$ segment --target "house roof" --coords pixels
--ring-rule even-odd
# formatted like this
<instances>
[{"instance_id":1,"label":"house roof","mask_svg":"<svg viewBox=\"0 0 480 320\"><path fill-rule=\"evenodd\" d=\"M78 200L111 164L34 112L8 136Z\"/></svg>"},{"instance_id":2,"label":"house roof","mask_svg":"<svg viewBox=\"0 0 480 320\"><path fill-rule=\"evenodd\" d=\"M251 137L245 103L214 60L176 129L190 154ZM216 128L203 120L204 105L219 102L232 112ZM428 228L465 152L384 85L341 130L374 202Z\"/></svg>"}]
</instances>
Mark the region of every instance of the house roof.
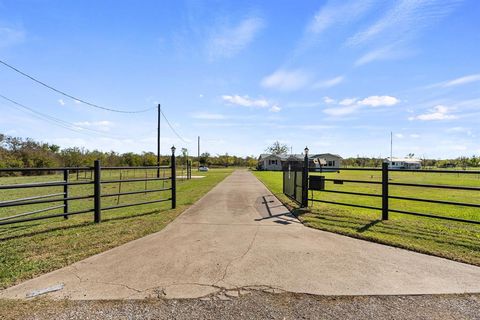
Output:
<instances>
[{"instance_id":1,"label":"house roof","mask_svg":"<svg viewBox=\"0 0 480 320\"><path fill-rule=\"evenodd\" d=\"M323 156L329 156L338 158L342 159L342 157L340 155L336 154L327 153L323 153L321 154L313 154L309 157L314 158L321 158Z\"/></svg>"},{"instance_id":2,"label":"house roof","mask_svg":"<svg viewBox=\"0 0 480 320\"><path fill-rule=\"evenodd\" d=\"M421 161L420 159L408 158L392 158L390 161L390 158L387 158L387 161L397 162L414 163L420 163Z\"/></svg>"},{"instance_id":3,"label":"house roof","mask_svg":"<svg viewBox=\"0 0 480 320\"><path fill-rule=\"evenodd\" d=\"M272 157L282 159L280 160L284 160L288 158L290 156L286 155L282 155L270 154L262 154L259 156L259 160L261 160Z\"/></svg>"},{"instance_id":4,"label":"house roof","mask_svg":"<svg viewBox=\"0 0 480 320\"><path fill-rule=\"evenodd\" d=\"M262 154L259 156L259 160L263 160L267 158L272 157L278 158L282 160L296 160L300 161L304 159L304 154L284 154L280 155L268 154ZM342 159L342 157L336 154L327 153L324 153L320 154L313 154L309 155L309 159L325 157L326 156L335 157L341 159Z\"/></svg>"}]
</instances>

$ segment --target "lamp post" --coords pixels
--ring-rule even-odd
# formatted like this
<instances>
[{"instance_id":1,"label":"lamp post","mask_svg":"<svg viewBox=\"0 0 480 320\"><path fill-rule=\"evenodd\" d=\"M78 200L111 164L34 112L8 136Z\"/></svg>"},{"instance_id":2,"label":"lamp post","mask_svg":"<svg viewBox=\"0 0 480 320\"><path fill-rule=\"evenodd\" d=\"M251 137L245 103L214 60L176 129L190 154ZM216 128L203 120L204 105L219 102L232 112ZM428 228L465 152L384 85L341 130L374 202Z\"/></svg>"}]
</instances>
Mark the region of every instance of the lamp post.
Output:
<instances>
[{"instance_id":1,"label":"lamp post","mask_svg":"<svg viewBox=\"0 0 480 320\"><path fill-rule=\"evenodd\" d=\"M172 209L175 209L176 207L176 170L175 151L176 150L175 146L172 146L171 149L172 153L171 158L171 188L172 193L171 195Z\"/></svg>"},{"instance_id":2,"label":"lamp post","mask_svg":"<svg viewBox=\"0 0 480 320\"><path fill-rule=\"evenodd\" d=\"M302 183L302 196L301 207L305 209L308 205L308 179L309 167L308 154L309 150L308 147L305 147L304 152L304 162L303 166Z\"/></svg>"}]
</instances>

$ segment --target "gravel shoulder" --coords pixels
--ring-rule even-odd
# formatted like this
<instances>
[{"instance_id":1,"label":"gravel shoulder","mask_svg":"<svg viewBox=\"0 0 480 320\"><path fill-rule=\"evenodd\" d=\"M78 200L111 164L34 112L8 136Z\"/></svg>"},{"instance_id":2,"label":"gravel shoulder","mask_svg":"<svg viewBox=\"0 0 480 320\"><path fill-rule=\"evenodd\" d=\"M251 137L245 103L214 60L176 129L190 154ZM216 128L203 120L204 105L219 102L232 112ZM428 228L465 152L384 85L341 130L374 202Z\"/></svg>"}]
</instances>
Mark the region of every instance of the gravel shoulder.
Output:
<instances>
[{"instance_id":1,"label":"gravel shoulder","mask_svg":"<svg viewBox=\"0 0 480 320\"><path fill-rule=\"evenodd\" d=\"M224 293L217 294L198 299L165 299L98 301L76 301L68 300L54 301L46 299L27 301L0 300L0 319L7 319L195 319L361 319L480 319L480 294L452 295L375 296L321 296L287 293L273 293L255 290L244 290L237 297L229 296Z\"/></svg>"}]
</instances>

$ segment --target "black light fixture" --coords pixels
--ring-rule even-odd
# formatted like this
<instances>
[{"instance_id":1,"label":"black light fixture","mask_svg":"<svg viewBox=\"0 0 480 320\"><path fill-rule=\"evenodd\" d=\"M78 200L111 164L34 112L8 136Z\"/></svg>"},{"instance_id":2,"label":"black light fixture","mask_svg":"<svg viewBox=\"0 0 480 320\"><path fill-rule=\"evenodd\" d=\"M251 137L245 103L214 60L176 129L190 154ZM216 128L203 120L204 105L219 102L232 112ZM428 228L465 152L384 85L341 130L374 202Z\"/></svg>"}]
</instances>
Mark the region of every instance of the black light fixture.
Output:
<instances>
[{"instance_id":1,"label":"black light fixture","mask_svg":"<svg viewBox=\"0 0 480 320\"><path fill-rule=\"evenodd\" d=\"M174 145L171 147L172 154L174 154L176 149Z\"/></svg>"},{"instance_id":2,"label":"black light fixture","mask_svg":"<svg viewBox=\"0 0 480 320\"><path fill-rule=\"evenodd\" d=\"M308 147L305 147L304 151L306 156L307 156L309 151Z\"/></svg>"}]
</instances>

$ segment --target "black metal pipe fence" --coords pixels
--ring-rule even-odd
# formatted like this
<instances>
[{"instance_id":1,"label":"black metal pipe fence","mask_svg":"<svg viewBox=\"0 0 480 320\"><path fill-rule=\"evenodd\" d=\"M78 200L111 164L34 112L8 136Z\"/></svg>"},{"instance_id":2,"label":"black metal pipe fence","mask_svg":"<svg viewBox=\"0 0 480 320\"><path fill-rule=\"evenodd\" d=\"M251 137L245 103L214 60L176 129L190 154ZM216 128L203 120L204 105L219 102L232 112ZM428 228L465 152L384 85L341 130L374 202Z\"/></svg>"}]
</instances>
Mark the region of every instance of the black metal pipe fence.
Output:
<instances>
[{"instance_id":1,"label":"black metal pipe fence","mask_svg":"<svg viewBox=\"0 0 480 320\"><path fill-rule=\"evenodd\" d=\"M174 148L172 148L171 165L167 166L112 167L110 166L102 167L99 160L95 160L93 167L66 167L44 168L0 168L0 177L3 172L15 173L19 172L27 176L31 176L38 172L63 173L63 181L53 181L29 183L23 183L0 185L0 192L5 192L12 190L33 188L32 189L51 187L63 187L63 191L44 195L39 195L0 201L0 209L45 204L55 204L49 207L0 217L0 226L33 221L62 217L67 220L69 216L93 213L93 219L95 223L100 223L102 218L102 211L150 204L171 201L171 209L176 208L176 160ZM161 170L170 171L169 176L154 178L148 178L146 173L145 178L123 178L120 171L120 179L102 180L102 172L109 170L137 170L136 169L157 171ZM109 206L102 206L102 198L149 193L163 193L170 192L170 196L153 200ZM110 193L102 193L102 186L115 183L119 183L145 182L145 190ZM70 211L70 205L72 201L82 200L93 199L93 207L82 210ZM71 187L93 185L91 194L78 196L71 196ZM78 171L90 172L93 179L86 181L70 181L69 174L76 171L78 177ZM147 189L146 183L150 181L170 181L170 187ZM44 215L39 214L63 208L63 213Z\"/></svg>"},{"instance_id":2,"label":"black metal pipe fence","mask_svg":"<svg viewBox=\"0 0 480 320\"><path fill-rule=\"evenodd\" d=\"M436 170L414 170L388 169L388 163L383 163L381 168L339 168L334 170L335 172L348 171L369 171L381 173L381 181L374 181L350 179L334 179L321 175L321 169L308 167L308 160L305 160L303 166L296 165L295 170L284 170L283 175L283 192L302 207L307 207L309 202L314 202L381 211L381 220L389 220L389 213L395 213L447 220L476 224L480 224L480 220L474 220L448 216L394 209L390 207L390 200L397 200L463 207L474 208L480 208L480 203L472 203L456 201L429 199L396 195L392 195L389 186L440 189L474 191L480 192L480 187L436 184L392 182L389 175L394 172L404 173L409 172L430 174L434 173L451 174L473 174L480 175L480 171ZM381 206L374 206L355 203L335 201L323 199L315 196L315 192L348 195L356 197L368 197L381 198ZM366 184L380 186L381 190L380 193L369 193L353 191L347 191L328 189L325 186L325 182L332 182L337 185L350 184ZM301 181L302 199L299 198L295 188ZM297 172L301 172L302 180L297 179ZM309 175L310 172L320 173L320 175ZM311 197L307 196L310 190ZM480 219L480 209L478 212ZM294 177L293 180L289 177Z\"/></svg>"}]
</instances>

